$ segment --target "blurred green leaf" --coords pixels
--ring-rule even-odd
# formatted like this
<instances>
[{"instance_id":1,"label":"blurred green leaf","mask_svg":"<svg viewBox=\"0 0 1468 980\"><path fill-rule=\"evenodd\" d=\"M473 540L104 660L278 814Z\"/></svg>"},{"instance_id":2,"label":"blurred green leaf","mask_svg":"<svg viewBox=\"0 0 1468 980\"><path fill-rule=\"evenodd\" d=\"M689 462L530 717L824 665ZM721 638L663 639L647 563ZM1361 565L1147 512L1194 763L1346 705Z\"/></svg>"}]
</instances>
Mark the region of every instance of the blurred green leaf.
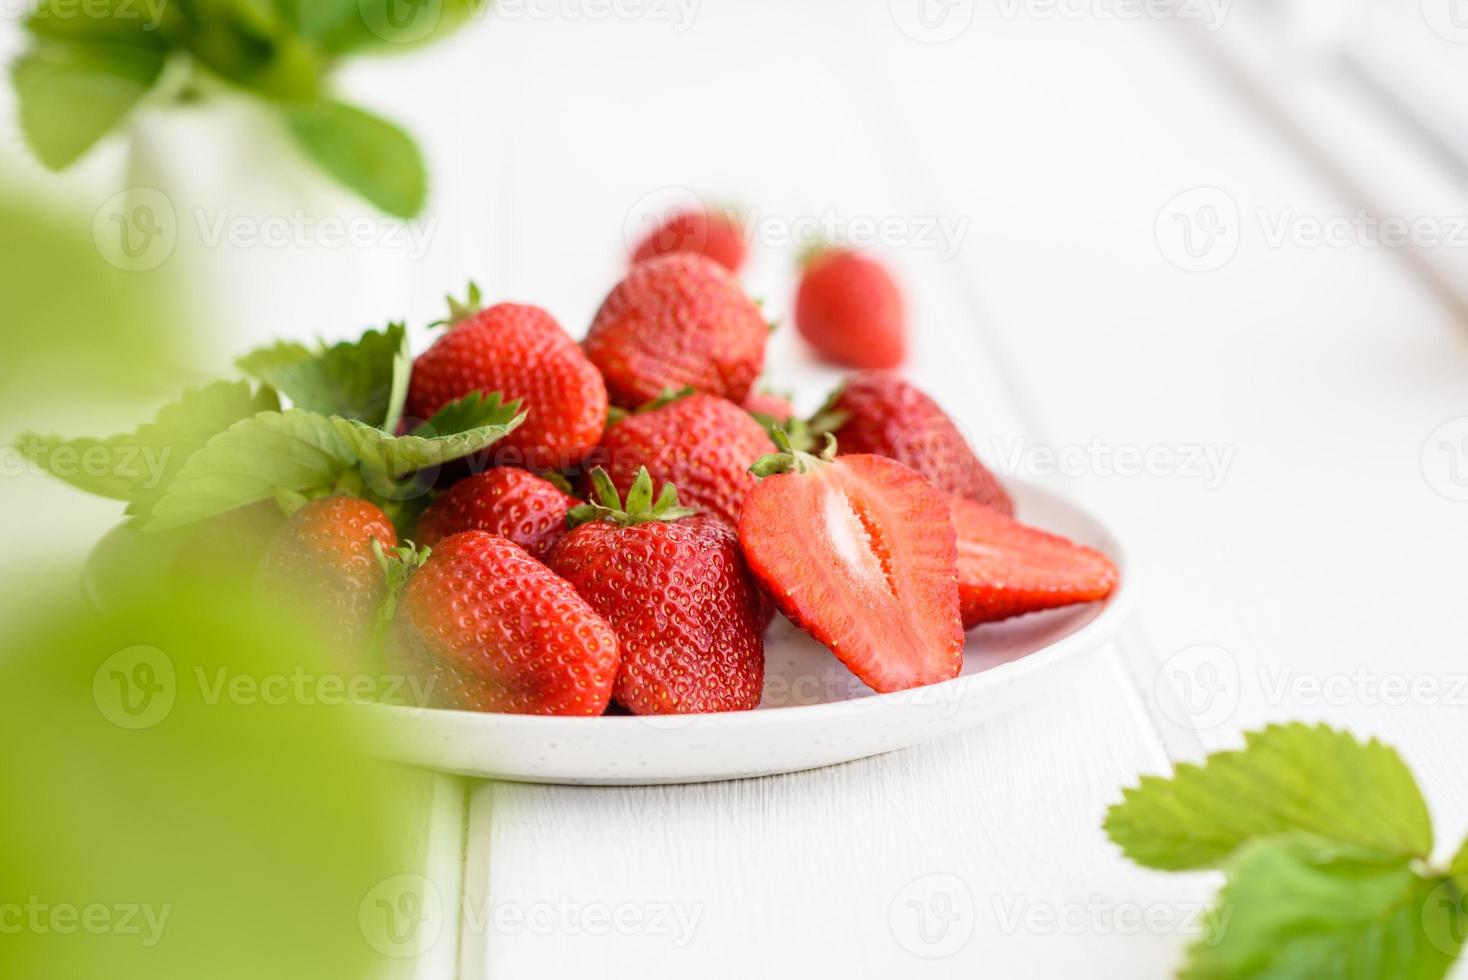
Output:
<instances>
[{"instance_id":1,"label":"blurred green leaf","mask_svg":"<svg viewBox=\"0 0 1468 980\"><path fill-rule=\"evenodd\" d=\"M274 394L269 388L255 392L247 382L217 382L206 387L186 391L179 400L161 408L153 420L128 433L101 439L86 438L66 439L57 436L26 433L16 445L33 465L84 491L129 502L129 513L143 519L190 456L217 434L242 419L279 406Z\"/></svg>"},{"instance_id":2,"label":"blurred green leaf","mask_svg":"<svg viewBox=\"0 0 1468 980\"><path fill-rule=\"evenodd\" d=\"M1187 963L1179 975L1186 980L1312 980L1323 977L1437 980L1445 975L1459 951L1468 919L1454 901L1436 901L1445 879L1418 877L1407 858L1305 836L1294 836L1246 845L1230 869L1230 877L1208 919L1206 934L1189 948Z\"/></svg>"},{"instance_id":3,"label":"blurred green leaf","mask_svg":"<svg viewBox=\"0 0 1468 980\"><path fill-rule=\"evenodd\" d=\"M80 44L49 42L36 45L12 64L12 81L18 97L21 129L29 146L45 167L58 171L75 161L118 124L151 88L162 70L165 56L159 51L126 45Z\"/></svg>"},{"instance_id":4,"label":"blurred green leaf","mask_svg":"<svg viewBox=\"0 0 1468 980\"><path fill-rule=\"evenodd\" d=\"M35 34L60 40L106 42L161 48L168 45L168 30L178 24L183 14L172 0L87 0L85 7L74 0L40 0L25 20L27 28Z\"/></svg>"},{"instance_id":5,"label":"blurred green leaf","mask_svg":"<svg viewBox=\"0 0 1468 980\"><path fill-rule=\"evenodd\" d=\"M284 342L250 353L236 362L242 371L276 388L290 399L294 406L323 414L356 419L378 427L400 415L406 392L406 376L410 368L405 326L391 323L384 331L368 330L356 342L345 342L314 350L298 343Z\"/></svg>"},{"instance_id":6,"label":"blurred green leaf","mask_svg":"<svg viewBox=\"0 0 1468 980\"><path fill-rule=\"evenodd\" d=\"M286 17L268 0L188 0L189 28L182 40L197 60L224 78L274 100L313 100L321 89L326 60L322 52L294 31Z\"/></svg>"},{"instance_id":7,"label":"blurred green leaf","mask_svg":"<svg viewBox=\"0 0 1468 980\"><path fill-rule=\"evenodd\" d=\"M1110 808L1104 829L1132 860L1147 867L1170 870L1216 867L1238 848L1253 839L1301 831L1404 857L1426 858L1432 851L1432 826L1426 804L1412 774L1396 752L1374 740L1362 744L1347 732L1295 723L1246 734L1246 746L1242 751L1214 753L1202 766L1179 764L1171 778L1144 777L1138 787L1125 790L1124 801Z\"/></svg>"},{"instance_id":8,"label":"blurred green leaf","mask_svg":"<svg viewBox=\"0 0 1468 980\"><path fill-rule=\"evenodd\" d=\"M388 214L410 218L420 212L426 200L427 176L421 153L410 136L393 124L360 109L329 100L286 104L283 109L288 127L303 150L328 173Z\"/></svg>"},{"instance_id":9,"label":"blurred green leaf","mask_svg":"<svg viewBox=\"0 0 1468 980\"><path fill-rule=\"evenodd\" d=\"M341 19L334 30L321 36L323 47L335 53L369 51L379 54L410 51L421 45L435 41L451 33L473 17L481 15L491 7L490 0L357 0L353 5L352 16ZM334 6L342 0L330 0L326 6ZM298 3L308 3L312 0L294 0Z\"/></svg>"}]
</instances>

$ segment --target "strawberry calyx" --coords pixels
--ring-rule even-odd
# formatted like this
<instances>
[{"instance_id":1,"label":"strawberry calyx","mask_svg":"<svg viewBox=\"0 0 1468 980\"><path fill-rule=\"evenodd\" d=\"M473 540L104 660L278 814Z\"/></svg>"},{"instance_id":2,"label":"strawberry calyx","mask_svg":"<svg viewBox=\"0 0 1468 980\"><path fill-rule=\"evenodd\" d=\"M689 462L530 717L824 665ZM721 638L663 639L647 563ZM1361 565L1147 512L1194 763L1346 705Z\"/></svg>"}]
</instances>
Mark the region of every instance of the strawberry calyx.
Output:
<instances>
[{"instance_id":1,"label":"strawberry calyx","mask_svg":"<svg viewBox=\"0 0 1468 980\"><path fill-rule=\"evenodd\" d=\"M380 651L387 630L395 615L399 599L413 573L423 566L431 555L431 549L426 547L420 548L410 541L391 549L386 549L375 536L370 543L373 554L385 577L386 587L384 600L378 608L373 635L373 649Z\"/></svg>"},{"instance_id":2,"label":"strawberry calyx","mask_svg":"<svg viewBox=\"0 0 1468 980\"><path fill-rule=\"evenodd\" d=\"M824 446L818 455L794 445L790 434L777 425L770 434L780 452L763 456L750 467L749 472L761 479L783 473L807 473L828 465L837 456L837 439L829 432L823 432Z\"/></svg>"},{"instance_id":3,"label":"strawberry calyx","mask_svg":"<svg viewBox=\"0 0 1468 980\"><path fill-rule=\"evenodd\" d=\"M468 285L467 299L461 302L452 295L447 296L446 300L449 308L449 317L428 324L430 329L445 326L451 328L479 313L483 308L481 291L475 282L470 281Z\"/></svg>"},{"instance_id":4,"label":"strawberry calyx","mask_svg":"<svg viewBox=\"0 0 1468 980\"><path fill-rule=\"evenodd\" d=\"M593 500L571 509L567 514L568 525L573 528L598 520L624 526L655 522L672 522L698 513L695 509L680 506L675 485L667 482L654 500L652 479L645 465L639 471L623 502L610 476L603 467L595 467L590 474L594 491Z\"/></svg>"},{"instance_id":5,"label":"strawberry calyx","mask_svg":"<svg viewBox=\"0 0 1468 980\"><path fill-rule=\"evenodd\" d=\"M825 439L832 437L850 419L850 413L834 408L844 389L844 381L827 398L820 408L808 418L793 417L783 423L768 415L759 412L751 413L778 445L777 430L783 433L793 450L808 453L814 453L818 445L823 445Z\"/></svg>"}]
</instances>

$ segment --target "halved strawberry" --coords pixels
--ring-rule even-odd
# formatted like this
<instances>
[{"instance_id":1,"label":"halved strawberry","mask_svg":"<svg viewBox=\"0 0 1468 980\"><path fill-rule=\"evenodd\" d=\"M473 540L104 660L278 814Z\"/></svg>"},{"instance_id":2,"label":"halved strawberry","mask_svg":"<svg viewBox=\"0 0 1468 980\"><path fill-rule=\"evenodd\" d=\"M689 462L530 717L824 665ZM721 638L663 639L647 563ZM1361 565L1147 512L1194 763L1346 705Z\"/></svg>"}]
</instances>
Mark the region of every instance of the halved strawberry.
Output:
<instances>
[{"instance_id":1,"label":"halved strawberry","mask_svg":"<svg viewBox=\"0 0 1468 980\"><path fill-rule=\"evenodd\" d=\"M785 452L760 459L753 471L765 479L746 497L739 524L740 539L752 570L783 614L832 650L869 688L884 693L939 682L956 676L961 668L963 643L956 580L957 548L947 499L914 471L890 459L872 455L831 456L832 444L821 458L790 450L784 435L776 436Z\"/></svg>"},{"instance_id":2,"label":"halved strawberry","mask_svg":"<svg viewBox=\"0 0 1468 980\"><path fill-rule=\"evenodd\" d=\"M964 629L1026 613L1107 598L1116 586L1120 574L1112 561L1096 550L1076 544L1060 536L1024 525L986 506L964 498L955 497L950 500L958 547L958 583Z\"/></svg>"}]
</instances>

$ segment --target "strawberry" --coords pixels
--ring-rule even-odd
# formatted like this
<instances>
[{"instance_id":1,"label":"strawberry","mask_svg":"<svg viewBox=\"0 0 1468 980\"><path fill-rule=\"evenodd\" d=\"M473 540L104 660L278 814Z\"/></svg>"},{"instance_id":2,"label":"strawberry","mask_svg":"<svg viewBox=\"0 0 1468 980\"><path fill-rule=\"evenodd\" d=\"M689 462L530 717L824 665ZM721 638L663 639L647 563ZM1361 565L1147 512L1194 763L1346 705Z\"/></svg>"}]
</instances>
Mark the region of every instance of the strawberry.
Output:
<instances>
[{"instance_id":1,"label":"strawberry","mask_svg":"<svg viewBox=\"0 0 1468 980\"><path fill-rule=\"evenodd\" d=\"M566 514L578 501L550 481L518 468L502 467L471 476L454 484L428 507L420 519L416 537L422 545L433 546L446 537L469 530L482 530L504 537L526 549L533 557L542 560L567 531Z\"/></svg>"},{"instance_id":2,"label":"strawberry","mask_svg":"<svg viewBox=\"0 0 1468 980\"><path fill-rule=\"evenodd\" d=\"M795 322L799 332L823 358L836 364L858 368L892 368L901 363L905 356L906 330L904 306L898 287L885 268L872 259L847 249L819 249L807 257L796 300Z\"/></svg>"},{"instance_id":3,"label":"strawberry","mask_svg":"<svg viewBox=\"0 0 1468 980\"><path fill-rule=\"evenodd\" d=\"M607 708L618 666L618 646L611 628L577 593L575 589L511 541L483 531L472 530L444 538L421 567L409 576L394 618L394 653L403 665L428 681L435 704L450 708L520 714L599 715Z\"/></svg>"},{"instance_id":4,"label":"strawberry","mask_svg":"<svg viewBox=\"0 0 1468 980\"><path fill-rule=\"evenodd\" d=\"M957 535L959 592L964 629L1036 611L1103 599L1110 595L1118 581L1118 568L1102 553L1028 526L973 501L955 497L950 500Z\"/></svg>"},{"instance_id":5,"label":"strawberry","mask_svg":"<svg viewBox=\"0 0 1468 980\"><path fill-rule=\"evenodd\" d=\"M746 397L742 406L746 411L760 420L762 424L787 425L795 415L796 410L789 396L766 390L752 390Z\"/></svg>"},{"instance_id":6,"label":"strawberry","mask_svg":"<svg viewBox=\"0 0 1468 980\"><path fill-rule=\"evenodd\" d=\"M672 483L677 487L683 503L735 525L744 498L756 481L748 469L755 460L774 451L774 445L758 421L733 403L710 395L693 394L652 403L646 410L628 416L608 429L595 456L605 464L616 488L624 493L631 488L640 471L645 468L657 484Z\"/></svg>"},{"instance_id":7,"label":"strawberry","mask_svg":"<svg viewBox=\"0 0 1468 980\"><path fill-rule=\"evenodd\" d=\"M398 547L398 535L383 510L366 500L345 496L327 496L308 502L296 510L279 530L260 563L257 573L257 591L264 597L322 620L330 636L350 655L366 650L381 606L388 597L388 585L374 552L374 542L386 550Z\"/></svg>"},{"instance_id":8,"label":"strawberry","mask_svg":"<svg viewBox=\"0 0 1468 980\"><path fill-rule=\"evenodd\" d=\"M679 507L676 490L667 484L655 503L652 498L652 481L646 470L639 472L624 506L604 469L593 470L598 502L572 510L572 522L581 522L556 548L547 561L613 626L623 657L616 681L615 700L636 714L680 714L754 709L761 700L764 665L762 599L746 565L733 530L723 522Z\"/></svg>"},{"instance_id":9,"label":"strawberry","mask_svg":"<svg viewBox=\"0 0 1468 980\"><path fill-rule=\"evenodd\" d=\"M636 247L632 261L641 263L666 254L698 255L708 258L733 273L738 272L746 256L746 244L742 230L732 214L725 211L708 211L700 209L679 209L668 216L662 224Z\"/></svg>"},{"instance_id":10,"label":"strawberry","mask_svg":"<svg viewBox=\"0 0 1468 980\"><path fill-rule=\"evenodd\" d=\"M875 371L853 374L830 403L841 422L835 430L843 453L870 453L893 458L917 471L943 493L966 497L1011 516L1014 505L1000 482L979 460L956 425L931 398L894 373Z\"/></svg>"},{"instance_id":11,"label":"strawberry","mask_svg":"<svg viewBox=\"0 0 1468 980\"><path fill-rule=\"evenodd\" d=\"M520 399L528 413L526 421L494 447L494 458L498 463L514 462L535 470L561 469L575 465L595 446L606 423L608 400L600 374L555 320L539 307L506 303L478 310L478 289L471 285L468 305L451 301L450 329L414 362L406 408L408 416L426 420L448 403L475 391L501 393L505 401Z\"/></svg>"},{"instance_id":12,"label":"strawberry","mask_svg":"<svg viewBox=\"0 0 1468 980\"><path fill-rule=\"evenodd\" d=\"M888 458L871 455L834 456L833 442L819 458L792 449L783 433L777 439L783 451L760 460L753 470L764 479L746 499L739 523L739 536L753 574L787 617L833 651L869 688L884 693L940 682L956 676L961 668L963 643L956 578L957 550L947 499L914 471Z\"/></svg>"},{"instance_id":13,"label":"strawberry","mask_svg":"<svg viewBox=\"0 0 1468 980\"><path fill-rule=\"evenodd\" d=\"M695 256L668 255L637 265L609 294L594 319L584 344L587 355L602 373L613 403L631 409L658 398L665 390L688 388L741 403L761 370L769 328L756 304L748 298L730 272L710 260Z\"/></svg>"}]
</instances>

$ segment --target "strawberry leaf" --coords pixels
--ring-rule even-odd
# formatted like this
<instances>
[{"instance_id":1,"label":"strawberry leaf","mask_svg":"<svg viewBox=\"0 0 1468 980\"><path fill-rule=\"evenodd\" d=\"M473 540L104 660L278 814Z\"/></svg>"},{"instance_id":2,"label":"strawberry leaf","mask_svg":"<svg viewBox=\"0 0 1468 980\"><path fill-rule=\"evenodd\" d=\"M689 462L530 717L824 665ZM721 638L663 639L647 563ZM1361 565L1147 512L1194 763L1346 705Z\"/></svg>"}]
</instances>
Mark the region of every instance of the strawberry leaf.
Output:
<instances>
[{"instance_id":1,"label":"strawberry leaf","mask_svg":"<svg viewBox=\"0 0 1468 980\"><path fill-rule=\"evenodd\" d=\"M289 398L293 406L322 414L354 419L378 426L394 426L404 403L411 364L405 327L401 324L390 324L385 331L368 330L359 340L311 349L298 343L284 342L254 351L235 362L241 371L270 385Z\"/></svg>"},{"instance_id":2,"label":"strawberry leaf","mask_svg":"<svg viewBox=\"0 0 1468 980\"><path fill-rule=\"evenodd\" d=\"M285 104L282 108L286 123L299 146L325 171L384 212L399 217L413 217L421 211L426 199L427 179L423 157L411 137L396 125L362 110L338 102L323 99Z\"/></svg>"},{"instance_id":3,"label":"strawberry leaf","mask_svg":"<svg viewBox=\"0 0 1468 980\"><path fill-rule=\"evenodd\" d=\"M1426 805L1412 774L1395 751L1373 740L1363 744L1347 733L1296 723L1247 734L1244 750L1213 754L1202 766L1178 765L1172 778L1146 777L1109 811L1104 829L1132 860L1147 867L1172 870L1218 867L1244 844L1256 840L1301 831L1405 859L1426 859L1432 850L1432 827Z\"/></svg>"},{"instance_id":4,"label":"strawberry leaf","mask_svg":"<svg viewBox=\"0 0 1468 980\"><path fill-rule=\"evenodd\" d=\"M116 126L154 84L163 68L164 56L157 50L122 44L44 42L19 57L12 65L12 82L18 99L21 130L27 143L41 163L50 170L61 170L74 162Z\"/></svg>"},{"instance_id":5,"label":"strawberry leaf","mask_svg":"<svg viewBox=\"0 0 1468 980\"><path fill-rule=\"evenodd\" d=\"M436 466L483 451L522 424L526 417L518 400L503 404L500 393L483 394L477 392L449 404L406 436L395 437L369 426L353 424L343 431L353 442L362 461L393 477Z\"/></svg>"},{"instance_id":6,"label":"strawberry leaf","mask_svg":"<svg viewBox=\"0 0 1468 980\"><path fill-rule=\"evenodd\" d=\"M130 433L100 439L86 438L66 440L59 437L27 433L16 445L33 465L82 490L129 503L129 514L143 518L192 456L214 436L240 420L280 407L273 391L267 387L255 392L248 382L218 382L203 388L186 390L178 400L160 409L154 419Z\"/></svg>"},{"instance_id":7,"label":"strawberry leaf","mask_svg":"<svg viewBox=\"0 0 1468 980\"><path fill-rule=\"evenodd\" d=\"M1460 947L1468 918L1450 897L1442 900L1445 879L1416 875L1408 858L1301 834L1244 845L1230 869L1230 878L1209 915L1205 934L1191 946L1181 977L1190 980L1246 980L1250 978L1381 977L1396 980L1437 980L1445 975Z\"/></svg>"}]
</instances>

